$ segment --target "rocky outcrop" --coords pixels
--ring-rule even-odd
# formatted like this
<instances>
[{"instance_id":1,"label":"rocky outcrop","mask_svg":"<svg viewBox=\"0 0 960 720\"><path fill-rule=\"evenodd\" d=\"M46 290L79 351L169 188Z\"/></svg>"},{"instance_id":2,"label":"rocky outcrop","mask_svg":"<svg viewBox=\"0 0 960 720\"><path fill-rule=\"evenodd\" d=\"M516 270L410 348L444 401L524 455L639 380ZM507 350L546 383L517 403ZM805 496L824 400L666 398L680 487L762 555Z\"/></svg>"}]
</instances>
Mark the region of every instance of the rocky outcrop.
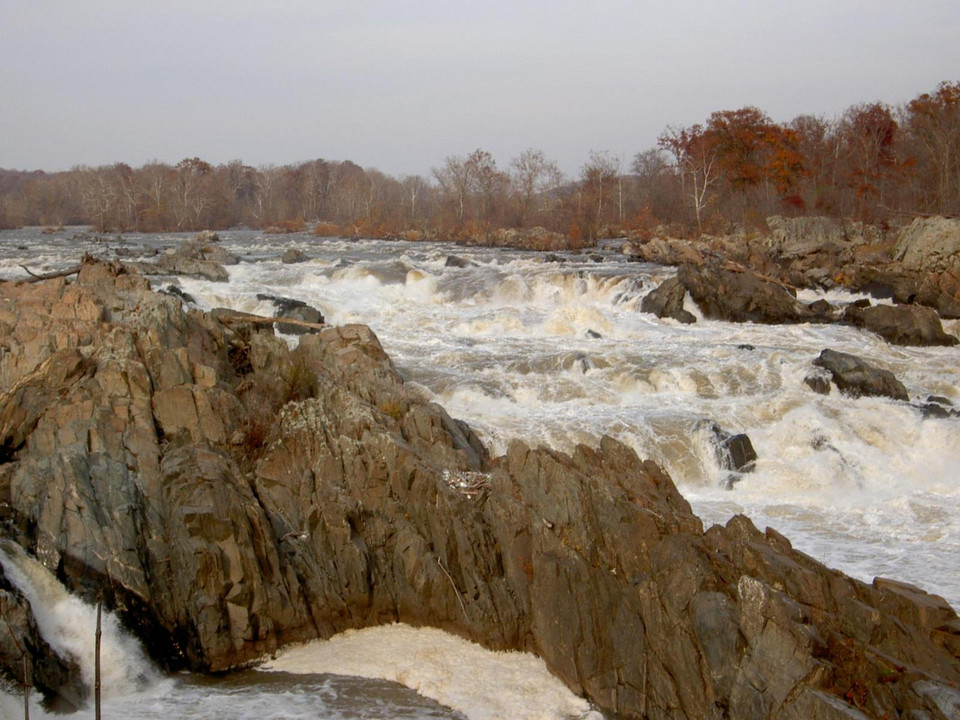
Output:
<instances>
[{"instance_id":1,"label":"rocky outcrop","mask_svg":"<svg viewBox=\"0 0 960 720\"><path fill-rule=\"evenodd\" d=\"M185 242L178 248L161 255L154 261L137 263L136 267L143 275L181 275L219 282L226 282L230 278L224 266L238 264L240 259L221 246L217 234L206 231Z\"/></svg>"},{"instance_id":2,"label":"rocky outcrop","mask_svg":"<svg viewBox=\"0 0 960 720\"><path fill-rule=\"evenodd\" d=\"M697 304L706 317L712 319L739 322L780 323L796 323L816 320L818 315L797 299L792 291L783 284L742 267L730 267L715 263L705 263L700 265L688 264L679 267L678 280Z\"/></svg>"},{"instance_id":3,"label":"rocky outcrop","mask_svg":"<svg viewBox=\"0 0 960 720\"><path fill-rule=\"evenodd\" d=\"M827 371L841 392L855 397L866 396L878 396L907 401L909 397L906 389L891 371L875 367L857 356L825 348L812 364ZM818 389L811 384L812 389Z\"/></svg>"},{"instance_id":4,"label":"rocky outcrop","mask_svg":"<svg viewBox=\"0 0 960 720\"><path fill-rule=\"evenodd\" d=\"M690 324L696 322L695 316L683 307L686 290L677 277L672 277L663 281L660 285L645 296L641 303L641 311L651 313L660 318L668 317L676 320L684 324Z\"/></svg>"},{"instance_id":5,"label":"rocky outcrop","mask_svg":"<svg viewBox=\"0 0 960 720\"><path fill-rule=\"evenodd\" d=\"M942 217L928 217L916 219L900 232L894 252L894 260L899 261L907 271L937 272L954 266L960 252L960 220Z\"/></svg>"},{"instance_id":6,"label":"rocky outcrop","mask_svg":"<svg viewBox=\"0 0 960 720\"><path fill-rule=\"evenodd\" d=\"M0 445L3 449L2 530L87 598L100 592L159 659L174 667L221 670L247 663L287 643L331 635L344 629L396 621L437 626L496 648L537 652L557 676L605 710L624 718L769 718L898 716L944 719L960 684L960 623L946 602L891 581L856 582L797 552L775 531L761 532L742 516L705 532L667 474L612 438L565 454L512 442L504 456L492 460L471 430L406 385L368 327L345 326L303 336L294 350L259 323L220 322L216 313L185 312L179 299L149 292L145 280L119 266L87 262L72 285L63 278L30 285L0 284Z\"/></svg>"}]
</instances>

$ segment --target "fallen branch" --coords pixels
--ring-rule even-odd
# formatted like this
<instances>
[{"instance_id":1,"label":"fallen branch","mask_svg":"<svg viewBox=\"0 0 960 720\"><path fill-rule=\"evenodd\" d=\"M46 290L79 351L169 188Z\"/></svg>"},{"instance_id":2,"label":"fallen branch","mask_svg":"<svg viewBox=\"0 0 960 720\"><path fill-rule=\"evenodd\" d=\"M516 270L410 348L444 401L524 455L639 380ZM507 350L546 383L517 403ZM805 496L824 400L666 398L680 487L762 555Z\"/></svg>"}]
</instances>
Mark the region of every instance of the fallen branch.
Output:
<instances>
[{"instance_id":1,"label":"fallen branch","mask_svg":"<svg viewBox=\"0 0 960 720\"><path fill-rule=\"evenodd\" d=\"M20 282L33 283L56 278L65 277L79 273L82 265L78 265L68 269L44 274L38 274L33 272L26 266L21 264L20 267L27 272L31 277Z\"/></svg>"},{"instance_id":2,"label":"fallen branch","mask_svg":"<svg viewBox=\"0 0 960 720\"><path fill-rule=\"evenodd\" d=\"M469 619L467 613L461 594L452 577L443 564L439 557L437 557L437 561L440 568L446 576L454 590L456 596L465 618Z\"/></svg>"},{"instance_id":3,"label":"fallen branch","mask_svg":"<svg viewBox=\"0 0 960 720\"><path fill-rule=\"evenodd\" d=\"M765 274L760 273L734 261L727 260L721 265L725 269L737 273L743 273L750 272L758 278L765 281L796 291L797 289L794 285Z\"/></svg>"},{"instance_id":4,"label":"fallen branch","mask_svg":"<svg viewBox=\"0 0 960 720\"><path fill-rule=\"evenodd\" d=\"M268 317L252 314L244 313L232 314L234 315L220 314L215 315L216 319L224 323L276 324L280 323L319 330L325 329L326 325L321 323L315 323L291 318L275 317Z\"/></svg>"}]
</instances>

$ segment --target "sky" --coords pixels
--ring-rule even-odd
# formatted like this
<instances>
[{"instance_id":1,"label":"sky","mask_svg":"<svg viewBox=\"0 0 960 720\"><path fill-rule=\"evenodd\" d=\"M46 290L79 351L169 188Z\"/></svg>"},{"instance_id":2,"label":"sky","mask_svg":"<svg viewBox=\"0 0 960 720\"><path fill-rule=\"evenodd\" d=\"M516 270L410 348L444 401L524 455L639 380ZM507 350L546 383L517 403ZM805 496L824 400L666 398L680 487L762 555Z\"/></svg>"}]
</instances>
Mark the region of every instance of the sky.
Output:
<instances>
[{"instance_id":1,"label":"sky","mask_svg":"<svg viewBox=\"0 0 960 720\"><path fill-rule=\"evenodd\" d=\"M135 167L153 160L172 163L194 155L214 164L240 160L252 166L292 164L313 159L350 160L395 176L428 174L449 156L465 156L479 147L492 153L501 169L527 148L538 149L574 177L594 150L620 157L627 168L634 154L652 147L666 127L702 123L712 111L756 106L781 123L803 113L835 117L855 103L881 101L897 106L945 81L960 81L960 2L953 0L689 0L685 2L525 0L311 0L1 0L0 5L0 168L51 171L124 162Z\"/></svg>"}]
</instances>

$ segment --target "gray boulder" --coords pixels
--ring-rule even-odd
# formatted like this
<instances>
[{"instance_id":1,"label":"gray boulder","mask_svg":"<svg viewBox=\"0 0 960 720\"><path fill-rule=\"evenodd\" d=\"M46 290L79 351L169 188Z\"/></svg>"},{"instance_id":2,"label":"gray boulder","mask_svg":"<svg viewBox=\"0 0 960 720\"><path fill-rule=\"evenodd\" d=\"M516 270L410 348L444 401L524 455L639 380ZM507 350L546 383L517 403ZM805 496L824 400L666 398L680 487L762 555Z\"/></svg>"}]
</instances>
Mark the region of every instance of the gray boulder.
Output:
<instances>
[{"instance_id":1,"label":"gray boulder","mask_svg":"<svg viewBox=\"0 0 960 720\"><path fill-rule=\"evenodd\" d=\"M864 396L879 396L906 401L910 398L903 384L888 370L876 368L860 358L854 355L828 349L824 349L813 363L817 367L822 368L829 372L833 381L841 392L855 397Z\"/></svg>"},{"instance_id":2,"label":"gray boulder","mask_svg":"<svg viewBox=\"0 0 960 720\"><path fill-rule=\"evenodd\" d=\"M920 272L932 272L941 271L951 265L960 252L960 220L942 217L917 218L900 232L894 252L894 259L900 262L905 269Z\"/></svg>"},{"instance_id":3,"label":"gray boulder","mask_svg":"<svg viewBox=\"0 0 960 720\"><path fill-rule=\"evenodd\" d=\"M285 250L281 257L281 262L284 264L296 264L306 262L309 258L303 251L293 248Z\"/></svg>"},{"instance_id":4,"label":"gray boulder","mask_svg":"<svg viewBox=\"0 0 960 720\"><path fill-rule=\"evenodd\" d=\"M916 305L877 305L868 307L847 306L843 314L843 320L848 323L874 332L893 344L909 346L952 346L960 343L960 339L944 331L939 317L933 308Z\"/></svg>"}]
</instances>

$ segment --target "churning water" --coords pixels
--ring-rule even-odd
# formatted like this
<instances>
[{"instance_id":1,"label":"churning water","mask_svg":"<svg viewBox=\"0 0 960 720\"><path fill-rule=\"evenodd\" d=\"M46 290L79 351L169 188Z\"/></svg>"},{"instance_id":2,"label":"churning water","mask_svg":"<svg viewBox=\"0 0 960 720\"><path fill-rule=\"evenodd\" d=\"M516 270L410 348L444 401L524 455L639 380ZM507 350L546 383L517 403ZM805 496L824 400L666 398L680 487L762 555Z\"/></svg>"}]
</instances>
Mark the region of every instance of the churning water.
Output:
<instances>
[{"instance_id":1,"label":"churning water","mask_svg":"<svg viewBox=\"0 0 960 720\"><path fill-rule=\"evenodd\" d=\"M224 245L244 259L230 269L229 283L158 278L157 285L176 282L205 309L221 306L272 315L272 304L257 300L257 293L299 299L320 309L330 323L362 322L371 326L407 381L469 423L497 454L513 437L563 450L611 434L665 467L706 524L723 521L740 512L787 535L799 550L867 582L877 575L913 582L960 605L960 420L924 418L916 406L891 400L814 394L803 381L817 355L826 347L856 354L895 373L916 401L936 394L960 403L960 368L957 348L900 348L855 328L816 325L770 326L706 321L689 305L699 322L687 326L639 312L640 299L673 271L667 268L628 262L615 251L546 257L535 253L378 241L320 240L304 235L266 237L250 231L220 233ZM0 233L0 277L22 277L21 262L36 272L71 266L86 250L109 258L120 252L132 258L176 246L185 236L126 236L96 243L58 240L30 231ZM711 421L729 432L747 432L759 456L756 468L728 490L712 440ZM264 693L322 695L330 676L308 674L337 672L336 664L306 655L294 671L285 662L274 665L303 686L264 680ZM585 710L543 698L534 715L454 704L452 693L432 695L469 717L565 717ZM390 678L423 689L443 680L417 679L397 668L361 671L343 665L341 672ZM279 255L289 247L303 250L311 259L301 264L282 264ZM374 635L360 639L393 648L391 639Z\"/></svg>"}]
</instances>

